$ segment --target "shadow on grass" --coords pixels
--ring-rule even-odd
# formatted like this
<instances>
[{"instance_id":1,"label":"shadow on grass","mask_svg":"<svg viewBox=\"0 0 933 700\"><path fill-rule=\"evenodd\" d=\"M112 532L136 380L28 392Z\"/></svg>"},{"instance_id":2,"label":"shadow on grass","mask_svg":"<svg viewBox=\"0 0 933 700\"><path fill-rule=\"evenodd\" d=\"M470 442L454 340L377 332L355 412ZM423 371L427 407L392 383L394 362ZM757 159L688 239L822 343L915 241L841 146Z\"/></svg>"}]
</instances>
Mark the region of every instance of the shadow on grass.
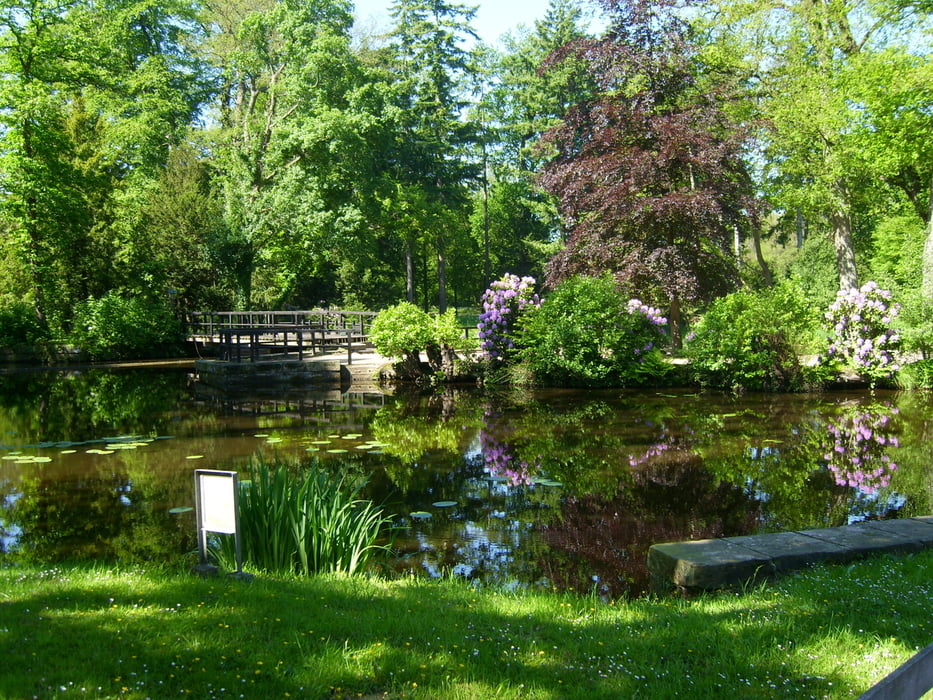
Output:
<instances>
[{"instance_id":1,"label":"shadow on grass","mask_svg":"<svg viewBox=\"0 0 933 700\"><path fill-rule=\"evenodd\" d=\"M184 576L122 573L27 575L20 583L9 569L0 573L5 593L0 599L0 657L6 670L0 677L0 696L12 698L81 695L96 697L302 697L306 698L415 697L665 698L670 697L842 697L864 691L868 684L849 665L832 663L836 650L896 637L906 650L928 644L930 627L903 625L903 619L922 619L922 599L867 583L856 602L850 596L860 586L849 581L844 595L831 595L833 574L794 587L793 596L762 588L744 597L727 594L712 599L636 601L606 606L593 598L565 595L480 593L462 584L413 580L390 582L332 577L291 580L259 579L251 583L224 578L205 580ZM826 658L826 664L811 664L809 657ZM838 568L834 575L844 578L849 570Z\"/></svg>"}]
</instances>

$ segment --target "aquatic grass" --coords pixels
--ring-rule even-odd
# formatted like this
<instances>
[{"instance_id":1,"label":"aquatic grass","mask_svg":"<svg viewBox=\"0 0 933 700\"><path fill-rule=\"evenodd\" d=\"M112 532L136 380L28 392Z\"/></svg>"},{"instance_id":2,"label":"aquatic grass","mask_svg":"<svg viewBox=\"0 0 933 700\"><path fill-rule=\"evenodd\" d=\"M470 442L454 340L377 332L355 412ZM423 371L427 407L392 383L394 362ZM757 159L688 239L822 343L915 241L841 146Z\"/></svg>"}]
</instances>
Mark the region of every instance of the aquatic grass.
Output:
<instances>
[{"instance_id":1,"label":"aquatic grass","mask_svg":"<svg viewBox=\"0 0 933 700\"><path fill-rule=\"evenodd\" d=\"M848 566L820 567L744 591L685 598L648 598L606 603L594 595L537 591L478 590L461 580L384 579L341 575L257 577L252 583L225 577L202 579L182 572L81 567L0 567L0 652L4 660L0 697L160 698L164 697L325 698L673 698L677 697L844 698L860 694L927 644L933 635L929 606L933 584L933 551L902 557L880 557Z\"/></svg>"},{"instance_id":2,"label":"aquatic grass","mask_svg":"<svg viewBox=\"0 0 933 700\"><path fill-rule=\"evenodd\" d=\"M364 570L374 553L383 548L375 543L393 519L370 501L357 498L361 487L351 485L345 476L336 476L315 463L306 468L280 462L269 465L261 455L251 460L247 468L249 479L241 482L239 498L240 530L244 561L257 570L270 572L307 574L331 572L353 574ZM235 561L234 543L231 536L217 539L220 544L217 556L228 569Z\"/></svg>"}]
</instances>

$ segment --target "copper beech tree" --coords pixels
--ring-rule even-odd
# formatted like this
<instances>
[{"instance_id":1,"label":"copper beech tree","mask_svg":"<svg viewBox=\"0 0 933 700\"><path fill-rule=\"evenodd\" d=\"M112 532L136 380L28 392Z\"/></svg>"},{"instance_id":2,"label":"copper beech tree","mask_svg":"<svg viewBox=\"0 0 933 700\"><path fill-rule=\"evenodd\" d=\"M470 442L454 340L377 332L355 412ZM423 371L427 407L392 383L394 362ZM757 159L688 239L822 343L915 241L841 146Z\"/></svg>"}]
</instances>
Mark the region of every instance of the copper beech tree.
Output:
<instances>
[{"instance_id":1,"label":"copper beech tree","mask_svg":"<svg viewBox=\"0 0 933 700\"><path fill-rule=\"evenodd\" d=\"M680 346L683 307L732 291L738 280L736 259L729 250L737 229L746 230L758 208L741 154L746 131L728 117L723 106L730 97L727 80L717 80L701 63L698 52L689 40L689 26L671 0L602 0L611 22L603 38L575 40L550 56L545 67L571 57L584 60L598 88L594 96L570 109L561 123L546 134L544 142L553 155L542 170L540 182L556 199L570 233L565 248L548 264L547 279L549 286L577 274L597 275L611 270L622 288L650 302L668 306L672 344Z\"/></svg>"}]
</instances>

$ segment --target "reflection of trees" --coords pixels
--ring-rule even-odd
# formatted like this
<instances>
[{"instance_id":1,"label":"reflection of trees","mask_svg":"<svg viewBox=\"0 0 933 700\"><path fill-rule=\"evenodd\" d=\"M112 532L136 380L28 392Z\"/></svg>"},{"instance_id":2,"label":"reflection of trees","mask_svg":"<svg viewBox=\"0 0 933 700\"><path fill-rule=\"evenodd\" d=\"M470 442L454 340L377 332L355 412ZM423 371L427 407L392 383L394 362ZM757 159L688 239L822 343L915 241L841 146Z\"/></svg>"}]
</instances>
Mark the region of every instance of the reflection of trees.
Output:
<instances>
[{"instance_id":1,"label":"reflection of trees","mask_svg":"<svg viewBox=\"0 0 933 700\"><path fill-rule=\"evenodd\" d=\"M644 468L634 472L624 486L610 496L595 493L567 497L562 503L559 515L541 527L552 553L541 563L549 578L558 586L586 590L595 586L600 594L612 596L643 592L649 584L646 563L648 547L658 542L747 534L754 529L758 515L756 502L740 487L718 480L709 473L698 456L678 451L668 451Z\"/></svg>"},{"instance_id":2,"label":"reflection of trees","mask_svg":"<svg viewBox=\"0 0 933 700\"><path fill-rule=\"evenodd\" d=\"M42 469L22 477L14 490L8 494L9 504L5 514L7 525L17 529L16 556L40 562L68 559L98 559L132 561L150 560L171 561L193 548L195 540L193 520L168 513L169 507L190 503L192 490L190 472L187 468L168 474L164 468L154 471L147 468L145 454L140 452L117 459L112 455L101 457L93 467L74 474L67 461L46 465Z\"/></svg>"},{"instance_id":3,"label":"reflection of trees","mask_svg":"<svg viewBox=\"0 0 933 700\"><path fill-rule=\"evenodd\" d=\"M18 443L43 441L78 440L101 437L98 431L139 434L149 434L158 429L156 424L168 422L179 401L185 394L185 374L176 372L118 371L93 370L86 372L33 372L0 376L0 405L3 409L0 428L7 436L14 435Z\"/></svg>"}]
</instances>

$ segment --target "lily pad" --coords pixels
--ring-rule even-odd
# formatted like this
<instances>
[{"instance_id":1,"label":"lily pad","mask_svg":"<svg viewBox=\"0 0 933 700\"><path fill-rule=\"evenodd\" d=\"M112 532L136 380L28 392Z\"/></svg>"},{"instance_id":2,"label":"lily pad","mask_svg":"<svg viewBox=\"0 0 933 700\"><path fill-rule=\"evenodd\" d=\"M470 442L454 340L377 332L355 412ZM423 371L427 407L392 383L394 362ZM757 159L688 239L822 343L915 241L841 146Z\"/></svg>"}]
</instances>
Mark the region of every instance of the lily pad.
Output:
<instances>
[{"instance_id":1,"label":"lily pad","mask_svg":"<svg viewBox=\"0 0 933 700\"><path fill-rule=\"evenodd\" d=\"M544 486L554 487L558 487L563 486L563 483L548 479L541 479L535 481L536 484Z\"/></svg>"},{"instance_id":2,"label":"lily pad","mask_svg":"<svg viewBox=\"0 0 933 700\"><path fill-rule=\"evenodd\" d=\"M316 445L322 445L331 444L332 440L315 440L317 441L313 441L309 444Z\"/></svg>"},{"instance_id":3,"label":"lily pad","mask_svg":"<svg viewBox=\"0 0 933 700\"><path fill-rule=\"evenodd\" d=\"M190 455L186 457L186 459L191 460L203 459L205 455Z\"/></svg>"},{"instance_id":4,"label":"lily pad","mask_svg":"<svg viewBox=\"0 0 933 700\"><path fill-rule=\"evenodd\" d=\"M330 449L326 452L333 454L339 454L346 453L349 451L345 449Z\"/></svg>"},{"instance_id":5,"label":"lily pad","mask_svg":"<svg viewBox=\"0 0 933 700\"><path fill-rule=\"evenodd\" d=\"M195 509L192 507L175 507L168 510L169 514L179 514L189 512Z\"/></svg>"},{"instance_id":6,"label":"lily pad","mask_svg":"<svg viewBox=\"0 0 933 700\"><path fill-rule=\"evenodd\" d=\"M452 507L458 505L458 502L454 501L438 501L431 504L435 507L441 508L445 508Z\"/></svg>"},{"instance_id":7,"label":"lily pad","mask_svg":"<svg viewBox=\"0 0 933 700\"><path fill-rule=\"evenodd\" d=\"M61 455L72 454L77 453L77 450L73 449L65 449L60 452Z\"/></svg>"},{"instance_id":8,"label":"lily pad","mask_svg":"<svg viewBox=\"0 0 933 700\"><path fill-rule=\"evenodd\" d=\"M355 449L362 450L371 450L375 447L369 444L361 444L355 446Z\"/></svg>"},{"instance_id":9,"label":"lily pad","mask_svg":"<svg viewBox=\"0 0 933 700\"><path fill-rule=\"evenodd\" d=\"M430 512L422 511L415 511L410 513L410 517L417 519L429 519L433 517Z\"/></svg>"}]
</instances>

